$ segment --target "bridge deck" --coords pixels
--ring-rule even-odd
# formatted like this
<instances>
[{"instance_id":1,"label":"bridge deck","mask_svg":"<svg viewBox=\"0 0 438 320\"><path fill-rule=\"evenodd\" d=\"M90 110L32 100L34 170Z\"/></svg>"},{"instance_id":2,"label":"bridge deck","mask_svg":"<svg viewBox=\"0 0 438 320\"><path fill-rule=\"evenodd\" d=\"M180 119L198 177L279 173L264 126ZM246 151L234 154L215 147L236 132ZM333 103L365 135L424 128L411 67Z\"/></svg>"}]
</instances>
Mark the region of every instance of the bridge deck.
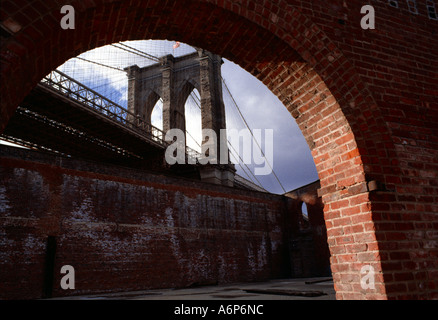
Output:
<instances>
[{"instance_id":1,"label":"bridge deck","mask_svg":"<svg viewBox=\"0 0 438 320\"><path fill-rule=\"evenodd\" d=\"M159 155L163 158L165 146L141 135L136 130L123 125L119 122L103 116L97 112L86 108L79 103L42 86L38 85L24 100L5 130L3 135L28 142L44 149L55 150L64 154L97 160L147 159Z\"/></svg>"},{"instance_id":2,"label":"bridge deck","mask_svg":"<svg viewBox=\"0 0 438 320\"><path fill-rule=\"evenodd\" d=\"M54 71L40 82L23 101L10 121L2 136L7 139L35 149L53 151L66 155L88 159L115 163L132 164L156 170L168 170L170 166L165 163L164 158L165 149L169 144L165 141L163 132L149 124L127 110L60 72ZM187 157L199 156L196 152L187 148Z\"/></svg>"}]
</instances>

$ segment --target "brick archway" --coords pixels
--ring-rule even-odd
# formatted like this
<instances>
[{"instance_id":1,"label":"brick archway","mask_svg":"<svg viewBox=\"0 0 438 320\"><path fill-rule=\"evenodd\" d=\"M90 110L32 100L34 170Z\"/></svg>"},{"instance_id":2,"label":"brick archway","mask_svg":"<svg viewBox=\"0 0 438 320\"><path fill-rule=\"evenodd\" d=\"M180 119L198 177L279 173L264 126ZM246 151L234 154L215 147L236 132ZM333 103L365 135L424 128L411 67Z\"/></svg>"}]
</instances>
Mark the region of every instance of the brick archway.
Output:
<instances>
[{"instance_id":1,"label":"brick archway","mask_svg":"<svg viewBox=\"0 0 438 320\"><path fill-rule=\"evenodd\" d=\"M345 23L343 16L349 16L351 20L360 19L360 1L349 1L349 5L328 5L322 1L247 1L123 1L97 0L93 1L72 1L76 14L76 30L61 30L59 23L61 19L60 8L57 1L36 1L29 5L24 1L2 1L1 20L8 29L1 50L2 65L1 78L1 129L5 127L8 119L22 99L43 76L68 59L90 49L118 41L146 39L168 39L177 40L201 47L230 59L254 75L279 97L297 121L311 149L321 181L321 185L335 287L338 299L371 298L428 297L437 285L432 273L425 270L417 276L408 276L419 264L407 265L411 256L408 249L393 248L393 227L387 222L392 219L385 216L396 199L395 192L370 191L375 181L387 183L403 178L397 162L396 139L383 106L381 95L372 94L370 88L376 84L366 80L373 69L366 60L370 53L354 44L343 43L343 39L349 40L348 31L338 29ZM372 265L376 272L375 290L365 290L360 285L360 268L365 265ZM364 37L358 22L349 29L359 37ZM415 216L403 226L414 229ZM436 247L427 252L436 255ZM433 229L431 223L422 230ZM432 269L436 273L436 262Z\"/></svg>"}]
</instances>

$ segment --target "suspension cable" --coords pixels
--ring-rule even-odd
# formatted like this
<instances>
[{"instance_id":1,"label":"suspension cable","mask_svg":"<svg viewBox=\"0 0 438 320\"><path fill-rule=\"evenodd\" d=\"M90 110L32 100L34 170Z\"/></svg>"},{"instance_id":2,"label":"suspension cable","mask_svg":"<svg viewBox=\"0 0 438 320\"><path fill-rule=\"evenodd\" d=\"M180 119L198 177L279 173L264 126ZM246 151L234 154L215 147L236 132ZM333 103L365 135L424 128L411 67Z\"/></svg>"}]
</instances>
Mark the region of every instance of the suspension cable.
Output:
<instances>
[{"instance_id":1,"label":"suspension cable","mask_svg":"<svg viewBox=\"0 0 438 320\"><path fill-rule=\"evenodd\" d=\"M90 63L94 64L108 68L119 71L124 72L125 72L125 70L118 68L110 66L100 63L83 58L79 57L75 57L73 58L77 59Z\"/></svg>"},{"instance_id":2,"label":"suspension cable","mask_svg":"<svg viewBox=\"0 0 438 320\"><path fill-rule=\"evenodd\" d=\"M140 50L136 48L129 46L126 44L122 42L118 43L123 46L139 53L143 55L148 56L151 60L155 60L155 61L159 62L160 59L159 58L148 53Z\"/></svg>"},{"instance_id":3,"label":"suspension cable","mask_svg":"<svg viewBox=\"0 0 438 320\"><path fill-rule=\"evenodd\" d=\"M249 178L250 178L251 182L257 185L257 183L259 187L263 188L263 186L261 183L252 172L248 166L243 160L239 154L236 150L232 145L228 139L227 140L228 144L234 151L233 156L235 156L237 160L237 157L240 159L240 160L245 166L257 182L254 182L246 172L245 170L239 162L239 165L247 176ZM190 95L190 96L195 103L201 111L201 108L197 101L196 102L195 97L199 102L199 99L192 91Z\"/></svg>"},{"instance_id":4,"label":"suspension cable","mask_svg":"<svg viewBox=\"0 0 438 320\"><path fill-rule=\"evenodd\" d=\"M244 162L240 155L235 149L230 142L230 141L227 140L229 146L234 150L234 154L233 155L238 157L240 160L245 166L257 182L257 183L252 180L252 178L250 178L251 182L252 182L262 188L263 188L263 186L260 181L259 181L255 175L250 169L246 163L244 163ZM246 173L243 167L242 167L239 162L239 165L244 171ZM250 176L248 175L247 175L248 177Z\"/></svg>"},{"instance_id":5,"label":"suspension cable","mask_svg":"<svg viewBox=\"0 0 438 320\"><path fill-rule=\"evenodd\" d=\"M135 54L144 58L146 58L155 62L159 62L159 59L156 57L149 54L143 52L139 50L126 45L122 43L117 43L125 47L127 48L125 48L115 45L117 44L112 44L110 45L121 50L123 50L130 53Z\"/></svg>"},{"instance_id":6,"label":"suspension cable","mask_svg":"<svg viewBox=\"0 0 438 320\"><path fill-rule=\"evenodd\" d=\"M224 79L222 77L222 81L235 106L238 111L238 112L255 141L263 156L266 160L266 161L279 184L285 193L286 193L286 191L272 167L265 155L262 149L257 140L254 136L252 131L249 126L241 111L236 102L227 85Z\"/></svg>"},{"instance_id":7,"label":"suspension cable","mask_svg":"<svg viewBox=\"0 0 438 320\"><path fill-rule=\"evenodd\" d=\"M246 120L241 112L224 79L222 78L223 83L235 106L238 112L255 141L263 156L266 160L274 175L281 187L286 192L268 160L258 142L255 138L252 131L249 126ZM137 49L129 46L123 43L117 43L123 47L112 44L111 46L148 59L158 62L160 60L156 57L151 55ZM260 188L262 184L243 161L243 160L239 154L227 139L228 145L234 150L233 156L237 155L240 160L246 167L253 177L257 182ZM80 57L74 57L77 59L111 69L123 72L125 72L125 70L100 63L93 61ZM199 104L200 100L192 91L190 95L192 99L195 103L198 108L201 109ZM193 140L199 147L201 147L194 137L186 130L186 132ZM245 169L244 169L239 162L239 165L250 180L253 180L247 173ZM256 182L250 181L254 183Z\"/></svg>"}]
</instances>

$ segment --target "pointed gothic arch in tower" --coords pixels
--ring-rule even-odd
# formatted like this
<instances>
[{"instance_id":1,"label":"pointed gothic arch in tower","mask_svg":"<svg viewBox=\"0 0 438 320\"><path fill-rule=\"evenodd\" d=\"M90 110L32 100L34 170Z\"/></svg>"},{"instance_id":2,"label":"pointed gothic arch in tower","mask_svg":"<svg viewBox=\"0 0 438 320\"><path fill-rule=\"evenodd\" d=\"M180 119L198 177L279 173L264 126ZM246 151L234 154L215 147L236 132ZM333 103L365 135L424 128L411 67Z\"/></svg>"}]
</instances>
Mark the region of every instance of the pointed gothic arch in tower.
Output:
<instances>
[{"instance_id":1,"label":"pointed gothic arch in tower","mask_svg":"<svg viewBox=\"0 0 438 320\"><path fill-rule=\"evenodd\" d=\"M160 97L163 101L163 132L165 133L172 129L179 129L186 133L185 104L192 91L196 88L200 94L201 106L202 129L212 129L220 138L220 129L226 129L225 106L223 101L221 67L223 61L220 56L202 49L198 49L193 53L179 57L168 55L161 57L159 63L141 68L136 65L131 66L125 69L128 75L128 110L140 116L151 123L151 114L156 103ZM234 179L235 170L233 165L220 164L204 166L199 170L203 181L232 186ZM220 159L220 151L225 152L217 147L217 158ZM202 144L208 142L202 140Z\"/></svg>"}]
</instances>

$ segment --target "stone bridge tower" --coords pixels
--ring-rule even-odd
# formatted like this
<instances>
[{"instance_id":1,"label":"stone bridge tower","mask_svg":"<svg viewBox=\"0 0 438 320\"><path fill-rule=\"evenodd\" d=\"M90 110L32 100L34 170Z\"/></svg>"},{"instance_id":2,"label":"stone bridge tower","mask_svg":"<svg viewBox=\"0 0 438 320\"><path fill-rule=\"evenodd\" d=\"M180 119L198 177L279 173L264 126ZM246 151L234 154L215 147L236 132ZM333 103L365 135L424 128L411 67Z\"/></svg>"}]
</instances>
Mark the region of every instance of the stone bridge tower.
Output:
<instances>
[{"instance_id":1,"label":"stone bridge tower","mask_svg":"<svg viewBox=\"0 0 438 320\"><path fill-rule=\"evenodd\" d=\"M200 94L201 102L202 129L211 129L215 131L219 146L220 130L226 128L225 108L223 100L221 71L222 57L198 48L194 53L179 57L168 55L160 58L159 63L142 68L136 65L126 68L128 75L128 110L138 115L147 122L151 124L151 114L157 102L161 97L163 104L163 129L164 133L171 129L180 129L186 134L185 121L185 103L192 91L196 88ZM200 167L200 174L203 181L230 186L234 184L235 167L230 162L226 165L205 165ZM217 158L220 159L221 148L217 147ZM203 141L203 145L209 142Z\"/></svg>"}]
</instances>

